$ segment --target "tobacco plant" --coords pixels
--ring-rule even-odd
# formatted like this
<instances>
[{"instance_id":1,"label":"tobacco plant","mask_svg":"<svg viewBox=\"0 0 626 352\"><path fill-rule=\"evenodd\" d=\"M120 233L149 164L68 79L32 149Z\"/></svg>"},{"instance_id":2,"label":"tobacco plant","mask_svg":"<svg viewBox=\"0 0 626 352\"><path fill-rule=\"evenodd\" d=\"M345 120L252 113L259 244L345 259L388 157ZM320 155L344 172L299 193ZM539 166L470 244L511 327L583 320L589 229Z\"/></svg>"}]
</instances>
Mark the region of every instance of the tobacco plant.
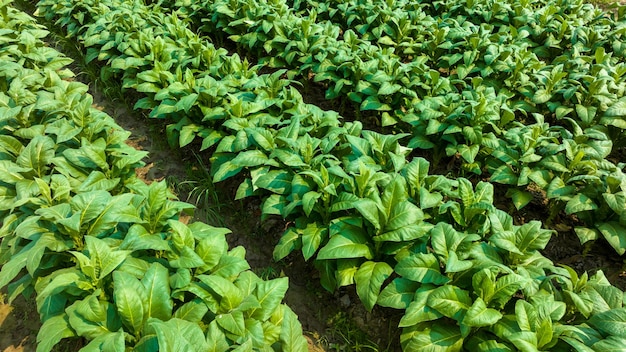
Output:
<instances>
[{"instance_id":1,"label":"tobacco plant","mask_svg":"<svg viewBox=\"0 0 626 352\"><path fill-rule=\"evenodd\" d=\"M623 49L621 34L621 11L614 20L581 1L541 1L535 11L529 1L494 2L490 1L415 3L400 1L371 2L341 1L296 1L292 4L281 1L181 2L168 6L181 9L204 32L219 35L224 32L234 41L257 51L273 67L293 69L305 76L311 71L314 80L328 84L327 99L343 95L360 105L361 110L379 110L382 125L392 125L413 135L408 147L432 150L435 163L450 157L460 159L462 173L490 176L493 181L509 186L507 193L519 209L534 199L527 188L538 188L547 193L552 215L562 211L579 219L576 231L582 242L603 237L621 254L624 241L619 206L607 204L604 194L610 188L606 175L624 170L621 166L606 160L614 148L623 148ZM524 145L514 133L521 133L535 141L554 141L549 147L535 150L536 146ZM569 193L554 197L548 186L557 187L560 183L569 184ZM533 121L540 115L542 123L548 127L537 128ZM287 62L277 59L289 54ZM513 165L519 160L530 165Z\"/></svg>"},{"instance_id":2,"label":"tobacco plant","mask_svg":"<svg viewBox=\"0 0 626 352\"><path fill-rule=\"evenodd\" d=\"M130 134L123 130L106 114L93 108L85 84L69 81L71 72L62 68L70 61L40 41L47 33L28 16L12 8L9 1L0 5L2 40L0 51L4 63L0 68L1 105L0 160L3 170L0 183L2 226L0 230L0 287L7 287L10 303L20 294L36 294L37 309L43 324L37 337L38 351L49 351L63 338L84 337L88 342L83 351L149 351L181 349L188 351L223 351L237 347L243 350L303 351L307 348L297 316L287 307L280 304L288 286L286 277L265 282L250 271L243 247L229 249L224 235L230 231L198 223L186 225L178 220L179 214L193 206L175 200L164 182L155 182L148 186L136 178L134 170L146 153L134 149L124 143ZM19 47L26 39L28 45L22 52Z\"/></svg>"},{"instance_id":3,"label":"tobacco plant","mask_svg":"<svg viewBox=\"0 0 626 352\"><path fill-rule=\"evenodd\" d=\"M540 350L601 350L623 343L623 292L609 284L600 272L591 278L554 265L540 253L552 235L537 222L516 226L511 216L493 205L494 184L429 174L426 159L409 159L410 150L401 141L407 134L385 134L364 130L360 122L342 123L337 115L308 105L286 79L294 73L280 70L268 75L257 75L258 67L250 68L233 55L197 62L188 52L214 53L210 45L197 41L178 11L164 16L159 4L149 7L137 2L99 1L100 14L78 26L81 16L66 15L78 7L72 2L63 3L42 1L40 9L48 18L78 30L72 34L90 48L90 59L101 57L107 64L105 71L126 81L128 87L146 94L137 108L151 109L153 117L173 118L169 134L182 145L202 136L204 150L212 145L212 175L216 183L242 173L245 177L237 192L237 198L261 196L263 216L278 215L293 220L296 225L286 230L274 252L276 260L298 250L318 267L323 285L332 291L341 286L356 285L357 293L367 309L380 305L404 310L402 343L405 351L425 347L435 350ZM435 143L443 135L450 154L458 153L476 174L488 166L501 171L503 181L508 172L499 164L485 162L507 156L492 152L501 148L520 149L526 157L518 167L552 166L549 172L534 173L536 180L569 177L572 183L587 180L584 173L592 164L612 175L600 180L614 194L621 192L621 172L605 161L608 144L602 130L588 139L578 131L546 124L528 100L520 99L503 113L506 118L498 120L498 107L489 106L492 101L510 99L509 94L482 87L480 78L468 75L471 86L442 76L440 71L424 68L423 63L406 64L395 58L385 61L392 49L363 66L363 78L378 85L351 84L363 91L350 97L371 108L391 111L395 96L379 99L377 95L393 95L401 90L392 83L397 72L409 67L434 85L405 81L429 94L402 93L411 96L409 107L426 100L421 95L435 97L419 108L435 114L449 104L460 118L440 123L435 117L426 125L414 111L411 122L421 134L428 128L433 137L421 137L413 132L414 143ZM220 7L221 17L230 28L262 25L267 35L280 22L273 11L253 2L249 8L240 6ZM343 60L354 52L371 47L347 30L343 35L351 50L333 52L332 59ZM339 78L334 89L337 94L349 85L350 65L328 65L331 79ZM124 38L141 38L147 46L168 47L166 62L143 49L130 49ZM568 209L574 214L587 212L583 191ZM271 16L273 21L235 19L231 17L250 13ZM536 74L552 85L560 71L552 69ZM170 254L173 261L194 256L177 247ZM193 285L182 291L205 300L208 296ZM556 120L565 120L568 110L554 106ZM524 77L525 60L515 62L516 75ZM617 209L620 195L606 196L607 202ZM219 284L200 278L202 290ZM246 36L251 46L257 45L258 36ZM145 14L142 21L129 20L136 13ZM518 137L527 133L535 133L529 142ZM512 168L518 186L526 185ZM518 201L524 201L528 195L518 190ZM292 15L278 3L279 14ZM177 237L186 231L171 227ZM483 99L480 105L462 100ZM208 105L198 103L203 92ZM469 89L456 93L456 84ZM592 109L576 111L592 116ZM475 58L470 56L463 61L470 65ZM446 94L446 99L434 99L437 94ZM503 134L509 140L499 147ZM564 140L569 149L557 146ZM473 118L486 125L475 126ZM543 104L540 93L535 104ZM526 122L535 116L537 124ZM223 74L224 67L234 70Z\"/></svg>"}]
</instances>

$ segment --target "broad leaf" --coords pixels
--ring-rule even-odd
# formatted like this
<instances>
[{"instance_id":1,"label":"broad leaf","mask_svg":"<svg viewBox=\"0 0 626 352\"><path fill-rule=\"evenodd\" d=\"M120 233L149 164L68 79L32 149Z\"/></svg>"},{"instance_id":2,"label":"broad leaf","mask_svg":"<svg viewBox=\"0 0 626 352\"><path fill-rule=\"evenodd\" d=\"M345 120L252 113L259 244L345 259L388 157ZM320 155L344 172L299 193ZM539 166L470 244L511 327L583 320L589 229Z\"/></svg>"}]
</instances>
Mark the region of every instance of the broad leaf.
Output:
<instances>
[{"instance_id":1,"label":"broad leaf","mask_svg":"<svg viewBox=\"0 0 626 352\"><path fill-rule=\"evenodd\" d=\"M359 297L364 304L366 309L371 310L376 303L378 299L382 284L393 272L393 270L386 262L377 262L367 261L360 266L356 273L355 278L357 289L357 293Z\"/></svg>"}]
</instances>

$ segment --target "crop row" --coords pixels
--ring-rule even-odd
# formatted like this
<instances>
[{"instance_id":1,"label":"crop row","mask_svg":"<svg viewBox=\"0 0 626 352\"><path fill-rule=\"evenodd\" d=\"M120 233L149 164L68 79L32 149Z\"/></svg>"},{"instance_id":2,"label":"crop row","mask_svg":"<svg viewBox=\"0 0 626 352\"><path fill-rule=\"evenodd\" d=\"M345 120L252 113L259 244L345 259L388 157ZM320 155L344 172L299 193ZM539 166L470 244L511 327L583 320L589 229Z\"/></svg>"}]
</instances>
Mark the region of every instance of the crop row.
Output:
<instances>
[{"instance_id":1,"label":"crop row","mask_svg":"<svg viewBox=\"0 0 626 352\"><path fill-rule=\"evenodd\" d=\"M214 181L219 181L246 170L247 177L238 190L238 197L261 195L264 215L275 214L295 219L296 226L286 230L274 254L278 260L298 248L306 259L315 258L324 286L330 290L355 283L359 296L368 309L375 304L406 310L401 322L403 346L408 350L426 346L448 350L501 348L508 350L532 345L537 348L590 349L600 350L623 343L626 336L617 328L626 318L622 292L609 284L600 272L591 278L554 265L539 253L552 235L536 221L516 227L508 214L493 207L493 185L483 182L473 186L469 181L428 174L428 162L423 159L406 160L409 150L397 144L402 135L386 135L361 130L359 122L342 124L335 115L304 104L296 91L280 79L283 72L260 76L236 56L229 56L198 38L175 14L166 15L158 5L147 6L140 1L110 1L40 2L40 13L62 25L88 49L88 56L106 62L105 72L123 80L127 86L145 94L136 107L151 108L152 117L170 117L174 122L168 130L184 145L198 134L203 140L203 149L213 145Z\"/></svg>"},{"instance_id":2,"label":"crop row","mask_svg":"<svg viewBox=\"0 0 626 352\"><path fill-rule=\"evenodd\" d=\"M626 250L626 222L623 165L613 161L614 147L624 148L625 108L623 94L626 88L621 19L617 22L583 1L539 2L446 1L429 3L394 1L373 3L348 1L308 2L307 13L293 9L283 0L221 0L217 1L179 1L167 6L179 11L204 33L223 34L256 54L272 67L290 69L292 77L313 74L314 80L328 84L327 98L344 96L360 104L361 110L379 110L383 125L396 124L396 132L410 132L408 147L432 149L435 163L441 162L444 155L457 158L466 172L489 175L491 182L503 184L518 210L531 202L538 188L549 203L550 219L562 212L575 219L575 231L582 243L604 237L620 255ZM340 26L325 19L339 20ZM299 9L304 2L294 4Z\"/></svg>"},{"instance_id":3,"label":"crop row","mask_svg":"<svg viewBox=\"0 0 626 352\"><path fill-rule=\"evenodd\" d=\"M89 343L80 351L175 351L224 351L228 350L307 351L307 345L296 315L281 302L288 287L287 277L265 282L250 271L243 247L229 249L224 235L230 231L197 222L187 225L178 220L180 212L191 209L191 205L176 201L164 182L142 183L134 173L147 153L133 149L125 143L130 134L118 126L111 117L94 108L86 85L73 81L71 72L64 67L72 61L41 42L48 32L27 15L13 8L8 0L0 3L0 193L0 266L0 287L8 287L9 303L21 294L28 296L35 292L38 312L43 323L37 338L38 351L49 351L63 338L84 337Z\"/></svg>"}]
</instances>

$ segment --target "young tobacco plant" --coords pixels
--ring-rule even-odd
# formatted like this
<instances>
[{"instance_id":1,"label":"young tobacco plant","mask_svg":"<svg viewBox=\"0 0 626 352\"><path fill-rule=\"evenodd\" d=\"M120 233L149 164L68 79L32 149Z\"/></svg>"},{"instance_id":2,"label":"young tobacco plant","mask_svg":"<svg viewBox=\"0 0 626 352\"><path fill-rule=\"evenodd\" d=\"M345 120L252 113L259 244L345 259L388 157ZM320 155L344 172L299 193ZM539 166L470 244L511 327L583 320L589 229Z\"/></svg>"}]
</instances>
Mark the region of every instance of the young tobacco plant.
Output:
<instances>
[{"instance_id":1,"label":"young tobacco plant","mask_svg":"<svg viewBox=\"0 0 626 352\"><path fill-rule=\"evenodd\" d=\"M37 308L43 324L37 338L39 351L50 351L61 339L80 336L88 340L85 351L123 351L129 348L142 351L180 349L188 351L227 350L236 346L242 349L304 351L307 347L296 314L280 303L287 289L287 278L263 281L250 271L243 248L229 249L224 235L230 231L198 223L186 225L177 220L179 214L192 206L175 200L164 182L155 182L148 186L137 179L134 170L146 154L124 144L129 134L116 125L109 116L91 107L92 100L83 84L62 80L58 73L70 78L69 71L48 67L48 60L33 68L23 67L25 54L3 45L0 54L10 63L0 71L2 114L0 134L0 161L4 170L0 184L2 222L0 252L0 287L8 287L10 302L19 294L36 293ZM3 2L0 6L3 26L42 31L32 19ZM26 33L7 30L1 34L4 43ZM51 55L44 43L37 39L32 45L32 53L38 48Z\"/></svg>"},{"instance_id":2,"label":"young tobacco plant","mask_svg":"<svg viewBox=\"0 0 626 352\"><path fill-rule=\"evenodd\" d=\"M376 303L407 310L403 343L408 351L424 345L447 350L471 349L473 345L488 351L493 345L504 349L557 347L567 350L568 346L594 346L599 349L623 338L621 330L607 328L607 320L623 321L620 293L612 288L598 288L609 303L591 315L588 305L578 287L580 280L567 271L556 268L538 252L549 240L551 234L535 222L514 227L511 217L493 206L493 185L483 182L474 186L467 180L428 175L428 163L421 158L407 164L408 150L397 143L402 136L382 135L360 130L360 124L343 125L327 114L321 114L301 103L301 98L291 90L282 89L287 99L272 101L273 106L288 109L276 115L258 114L256 97L246 93L235 97L233 107L223 110L233 116L225 123L226 129L236 132L218 139L213 174L216 182L246 170L251 174L238 190L238 197L260 195L265 197L263 212L267 215L293 216L297 226L286 232L275 252L277 259L299 248L306 258L315 258L325 287L330 289L355 283L361 299L370 310ZM366 67L370 80L380 80L382 92L395 92L396 87L386 78L394 73L377 74L376 63ZM474 53L463 59L464 69L456 75L468 76L478 53ZM531 104L521 101L506 111L506 116L527 108ZM450 85L421 87L438 93L451 91ZM434 81L438 76L416 64L414 68ZM512 314L524 315L533 317L510 325ZM347 32L348 43L355 49L362 43ZM493 145L496 128L482 140ZM393 70L405 68L394 59L389 62ZM611 287L599 274L596 281L601 286ZM475 137L476 132L461 127L462 132ZM524 60L515 62L515 71L524 66ZM572 333L554 333L553 326ZM334 72L347 68L333 65ZM275 89L270 89L267 96L273 98ZM477 156L470 148L468 158ZM459 133L457 126L452 126L452 133ZM565 304L567 315L559 313ZM562 289L569 283L577 288ZM541 318L534 318L536 312L541 312ZM248 25L245 21L233 25Z\"/></svg>"}]
</instances>

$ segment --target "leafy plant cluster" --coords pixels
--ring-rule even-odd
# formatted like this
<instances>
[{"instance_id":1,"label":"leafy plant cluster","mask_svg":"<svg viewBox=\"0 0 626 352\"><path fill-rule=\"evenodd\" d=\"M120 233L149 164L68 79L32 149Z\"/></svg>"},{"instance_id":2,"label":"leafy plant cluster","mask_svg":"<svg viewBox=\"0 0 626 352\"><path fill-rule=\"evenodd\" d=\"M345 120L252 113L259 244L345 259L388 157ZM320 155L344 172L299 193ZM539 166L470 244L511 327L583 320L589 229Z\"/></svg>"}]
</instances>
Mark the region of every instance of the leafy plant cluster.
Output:
<instances>
[{"instance_id":1,"label":"leafy plant cluster","mask_svg":"<svg viewBox=\"0 0 626 352\"><path fill-rule=\"evenodd\" d=\"M504 185L515 206L520 209L532 201L538 189L547 200L553 217L562 211L577 218L575 231L582 243L604 237L620 255L626 250L626 233L623 166L611 153L624 148L625 101L623 21L612 19L584 1L439 1L422 3L413 1L294 1L292 8L287 1L223 0L219 1L179 1L175 3L205 33L225 33L233 40L257 53L273 67L291 69L293 76L314 74L314 80L328 84L327 98L344 96L359 104L362 110L379 110L381 123L412 134L407 147L433 150L435 163L447 156L459 160L465 173L490 176L490 181Z\"/></svg>"},{"instance_id":2,"label":"leafy plant cluster","mask_svg":"<svg viewBox=\"0 0 626 352\"><path fill-rule=\"evenodd\" d=\"M383 134L362 129L360 122L342 123L336 115L305 104L280 71L270 74L258 74L259 67L248 67L235 55L208 55L222 51L203 41L189 29L189 24L155 4L148 6L140 1L42 1L38 11L66 28L69 34L88 48L89 58L100 58L106 65L104 71L124 80L127 87L145 94L136 107L152 109L151 116L173 118L174 124L168 129L181 145L200 135L203 148L212 147L213 179L217 182L241 173L245 177L237 192L237 198L261 196L263 216L278 215L293 219L296 225L286 230L273 254L277 260L298 249L319 268L324 286L330 290L353 284L367 309L380 305L404 310L402 342L405 350L429 348L436 350L606 350L626 343L624 293L610 284L600 271L593 276L579 275L569 268L556 266L540 253L552 235L537 222L516 226L511 216L493 206L494 185L486 181L474 185L466 178L453 179L429 173L429 162L421 158L409 159L410 150L399 142L407 134ZM213 94L212 106L200 98ZM204 130L216 135L208 142Z\"/></svg>"},{"instance_id":3,"label":"leafy plant cluster","mask_svg":"<svg viewBox=\"0 0 626 352\"><path fill-rule=\"evenodd\" d=\"M288 287L288 278L263 281L250 270L242 247L229 249L225 237L229 230L196 222L188 225L178 220L179 214L190 209L191 205L176 201L164 182L143 183L134 174L146 153L136 150L125 143L130 134L118 126L110 116L94 108L86 85L73 81L71 72L64 67L72 61L41 42L48 32L27 15L13 8L8 0L0 4L0 188L0 287L8 287L9 303L21 294L28 296L35 292L37 308L43 324L37 336L37 351L49 351L63 338L84 337L89 343L80 351L252 351L307 351L307 344L296 315L281 302Z\"/></svg>"}]
</instances>

